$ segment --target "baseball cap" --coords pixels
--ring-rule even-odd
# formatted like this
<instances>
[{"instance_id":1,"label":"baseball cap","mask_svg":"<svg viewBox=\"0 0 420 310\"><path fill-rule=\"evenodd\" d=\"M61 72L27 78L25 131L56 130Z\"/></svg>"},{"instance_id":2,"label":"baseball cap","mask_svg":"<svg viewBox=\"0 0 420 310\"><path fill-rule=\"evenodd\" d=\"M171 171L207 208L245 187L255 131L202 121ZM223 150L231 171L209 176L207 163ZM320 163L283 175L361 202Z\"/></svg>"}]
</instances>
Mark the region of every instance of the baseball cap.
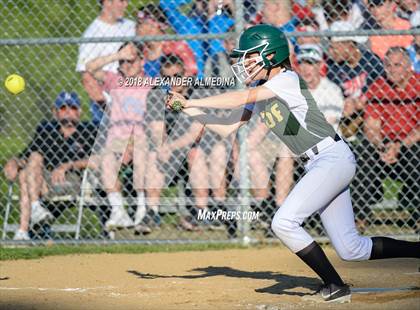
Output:
<instances>
[{"instance_id":1,"label":"baseball cap","mask_svg":"<svg viewBox=\"0 0 420 310\"><path fill-rule=\"evenodd\" d=\"M68 106L80 108L80 101L78 96L77 93L73 92L70 92L62 91L57 97L55 101L55 108L59 109L60 108L63 106Z\"/></svg>"},{"instance_id":2,"label":"baseball cap","mask_svg":"<svg viewBox=\"0 0 420 310\"><path fill-rule=\"evenodd\" d=\"M332 31L352 31L356 30L353 25L349 22L345 21L336 21L331 24L330 29ZM358 43L364 43L368 40L367 39L366 37L356 36L332 36L331 38L331 42L337 42L352 41Z\"/></svg>"},{"instance_id":3,"label":"baseball cap","mask_svg":"<svg viewBox=\"0 0 420 310\"><path fill-rule=\"evenodd\" d=\"M299 46L299 50L297 54L297 58L298 62L305 61L312 63L317 63L323 60L323 54L322 50L320 46L316 44L304 44Z\"/></svg>"}]
</instances>

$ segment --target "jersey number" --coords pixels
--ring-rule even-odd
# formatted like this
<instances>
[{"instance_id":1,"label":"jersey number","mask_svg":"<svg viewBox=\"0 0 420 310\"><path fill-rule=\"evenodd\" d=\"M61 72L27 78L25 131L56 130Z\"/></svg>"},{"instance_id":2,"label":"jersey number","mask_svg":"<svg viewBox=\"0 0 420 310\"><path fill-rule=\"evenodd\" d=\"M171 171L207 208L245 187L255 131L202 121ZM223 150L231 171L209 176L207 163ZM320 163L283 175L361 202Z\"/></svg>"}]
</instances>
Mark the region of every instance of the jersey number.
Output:
<instances>
[{"instance_id":1,"label":"jersey number","mask_svg":"<svg viewBox=\"0 0 420 310\"><path fill-rule=\"evenodd\" d=\"M283 115L282 115L278 105L278 103L276 103L272 105L270 111L263 111L261 112L261 116L264 121L269 128L274 128L276 124L276 123L280 123L283 119Z\"/></svg>"}]
</instances>

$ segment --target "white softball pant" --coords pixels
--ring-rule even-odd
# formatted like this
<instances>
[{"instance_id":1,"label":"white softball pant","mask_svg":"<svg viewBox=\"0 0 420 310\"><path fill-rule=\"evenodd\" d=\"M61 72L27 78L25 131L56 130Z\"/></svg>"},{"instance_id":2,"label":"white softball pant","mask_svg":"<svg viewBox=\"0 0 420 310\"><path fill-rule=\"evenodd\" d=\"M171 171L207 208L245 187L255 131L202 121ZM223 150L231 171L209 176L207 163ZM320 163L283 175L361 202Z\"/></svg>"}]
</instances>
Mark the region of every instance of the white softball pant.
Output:
<instances>
[{"instance_id":1,"label":"white softball pant","mask_svg":"<svg viewBox=\"0 0 420 310\"><path fill-rule=\"evenodd\" d=\"M356 163L352 152L345 142L339 141L331 145L309 160L305 167L307 173L295 186L274 216L272 223L272 229L276 235L289 249L295 253L305 248L315 240L300 226L306 218L318 211L325 229L336 251L343 260L367 260L371 256L372 242L370 238L359 235L355 225L349 187L351 181L355 173Z\"/></svg>"}]
</instances>

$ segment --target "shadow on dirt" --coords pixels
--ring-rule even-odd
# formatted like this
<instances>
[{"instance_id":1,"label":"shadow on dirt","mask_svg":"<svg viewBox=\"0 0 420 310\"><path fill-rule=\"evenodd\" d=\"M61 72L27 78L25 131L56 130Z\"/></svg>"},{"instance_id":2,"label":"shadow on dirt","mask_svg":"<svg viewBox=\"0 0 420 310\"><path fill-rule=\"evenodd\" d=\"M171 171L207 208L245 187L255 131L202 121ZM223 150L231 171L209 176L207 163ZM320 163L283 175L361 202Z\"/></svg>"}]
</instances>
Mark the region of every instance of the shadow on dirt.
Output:
<instances>
[{"instance_id":1,"label":"shadow on dirt","mask_svg":"<svg viewBox=\"0 0 420 310\"><path fill-rule=\"evenodd\" d=\"M255 289L256 292L261 293L266 293L279 295L279 294L303 296L308 293L289 291L295 288L303 288L311 290L316 290L321 285L321 281L315 278L300 276L295 276L268 271L257 271L253 272L240 270L229 267L208 266L203 268L196 268L189 271L192 272L201 272L201 274L183 275L164 275L145 273L133 270L128 270L127 272L141 279L158 279L167 278L190 279L198 279L219 276L223 276L235 278L242 278L264 280L272 280L277 282L273 285L267 287Z\"/></svg>"}]
</instances>

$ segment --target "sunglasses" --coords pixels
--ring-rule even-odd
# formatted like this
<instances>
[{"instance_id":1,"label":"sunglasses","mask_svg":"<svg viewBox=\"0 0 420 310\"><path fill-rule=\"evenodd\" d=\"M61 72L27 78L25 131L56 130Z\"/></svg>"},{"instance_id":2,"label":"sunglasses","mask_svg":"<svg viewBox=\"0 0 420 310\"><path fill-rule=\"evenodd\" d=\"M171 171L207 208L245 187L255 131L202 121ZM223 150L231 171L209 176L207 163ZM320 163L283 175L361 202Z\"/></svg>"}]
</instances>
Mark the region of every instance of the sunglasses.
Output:
<instances>
[{"instance_id":1,"label":"sunglasses","mask_svg":"<svg viewBox=\"0 0 420 310\"><path fill-rule=\"evenodd\" d=\"M176 73L172 75L163 75L163 78L181 78L183 77L183 73Z\"/></svg>"},{"instance_id":2,"label":"sunglasses","mask_svg":"<svg viewBox=\"0 0 420 310\"><path fill-rule=\"evenodd\" d=\"M60 111L64 111L68 109L69 109L73 111L77 111L80 109L76 106L74 106L64 105L59 108Z\"/></svg>"},{"instance_id":3,"label":"sunglasses","mask_svg":"<svg viewBox=\"0 0 420 310\"><path fill-rule=\"evenodd\" d=\"M121 60L119 61L120 65L127 63L130 64L136 63L135 62L139 59L135 58L137 59L129 60Z\"/></svg>"}]
</instances>

